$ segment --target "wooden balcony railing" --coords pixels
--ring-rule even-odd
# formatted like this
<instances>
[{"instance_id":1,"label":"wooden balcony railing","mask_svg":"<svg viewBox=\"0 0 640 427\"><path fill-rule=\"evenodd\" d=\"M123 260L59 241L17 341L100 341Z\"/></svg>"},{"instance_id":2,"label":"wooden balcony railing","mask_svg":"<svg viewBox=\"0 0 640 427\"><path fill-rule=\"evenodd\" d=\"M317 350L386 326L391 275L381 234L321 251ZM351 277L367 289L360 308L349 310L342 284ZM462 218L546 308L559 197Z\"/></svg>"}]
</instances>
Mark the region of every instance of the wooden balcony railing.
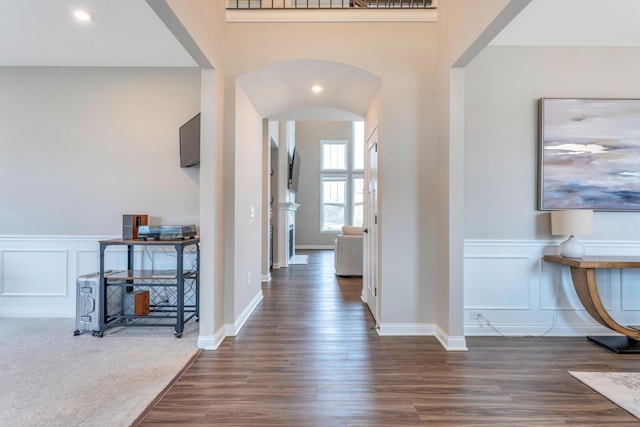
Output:
<instances>
[{"instance_id":1,"label":"wooden balcony railing","mask_svg":"<svg viewBox=\"0 0 640 427\"><path fill-rule=\"evenodd\" d=\"M365 8L394 9L427 8L435 9L437 0L397 0L393 1L377 0L227 0L227 9L325 9L329 8L338 9L361 9Z\"/></svg>"}]
</instances>

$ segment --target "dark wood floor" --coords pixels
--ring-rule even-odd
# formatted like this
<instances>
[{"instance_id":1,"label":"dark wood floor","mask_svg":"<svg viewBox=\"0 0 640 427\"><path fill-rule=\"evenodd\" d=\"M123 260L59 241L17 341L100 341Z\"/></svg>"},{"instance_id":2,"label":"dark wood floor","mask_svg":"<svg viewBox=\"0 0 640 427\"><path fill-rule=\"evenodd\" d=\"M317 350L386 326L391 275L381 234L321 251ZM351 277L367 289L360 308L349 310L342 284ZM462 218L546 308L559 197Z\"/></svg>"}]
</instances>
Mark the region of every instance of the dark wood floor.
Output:
<instances>
[{"instance_id":1,"label":"dark wood floor","mask_svg":"<svg viewBox=\"0 0 640 427\"><path fill-rule=\"evenodd\" d=\"M469 352L446 352L434 337L380 337L372 328L374 323L367 309L360 300L361 279L336 279L333 270L333 251L309 251L310 263L273 271L273 281L263 286L265 298L237 337L226 339L218 350L204 352L142 422L143 426L178 425L201 426L589 426L639 426L639 420L573 378L566 371L637 371L640 367L640 355L617 355L582 338L530 338L468 337Z\"/></svg>"}]
</instances>

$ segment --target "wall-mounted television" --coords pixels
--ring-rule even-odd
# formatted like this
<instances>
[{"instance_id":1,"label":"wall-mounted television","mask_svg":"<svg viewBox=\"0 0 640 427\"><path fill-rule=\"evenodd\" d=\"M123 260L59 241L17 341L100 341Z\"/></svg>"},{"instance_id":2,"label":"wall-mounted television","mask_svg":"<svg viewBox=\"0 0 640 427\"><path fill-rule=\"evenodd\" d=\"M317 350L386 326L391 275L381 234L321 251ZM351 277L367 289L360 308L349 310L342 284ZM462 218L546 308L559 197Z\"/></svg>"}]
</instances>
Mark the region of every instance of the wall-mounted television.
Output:
<instances>
[{"instance_id":1,"label":"wall-mounted television","mask_svg":"<svg viewBox=\"0 0 640 427\"><path fill-rule=\"evenodd\" d=\"M300 167L301 157L298 151L295 148L294 150L289 170L289 190L297 194L299 181Z\"/></svg>"},{"instance_id":2,"label":"wall-mounted television","mask_svg":"<svg viewBox=\"0 0 640 427\"><path fill-rule=\"evenodd\" d=\"M182 168L189 167L196 165L200 162L200 132L201 114L198 113L179 128L180 160L180 165Z\"/></svg>"}]
</instances>

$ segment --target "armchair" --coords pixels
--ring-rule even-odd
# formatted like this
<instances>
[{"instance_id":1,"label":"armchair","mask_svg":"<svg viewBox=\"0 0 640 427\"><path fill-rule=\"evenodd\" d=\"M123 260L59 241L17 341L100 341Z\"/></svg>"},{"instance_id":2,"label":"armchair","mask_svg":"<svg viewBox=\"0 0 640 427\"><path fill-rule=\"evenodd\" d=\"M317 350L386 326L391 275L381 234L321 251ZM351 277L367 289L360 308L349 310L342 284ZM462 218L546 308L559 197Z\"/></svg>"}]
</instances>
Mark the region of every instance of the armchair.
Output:
<instances>
[{"instance_id":1,"label":"armchair","mask_svg":"<svg viewBox=\"0 0 640 427\"><path fill-rule=\"evenodd\" d=\"M335 242L335 249L334 258L336 275L341 276L363 276L363 227L348 227L346 226L342 228L343 233L336 236Z\"/></svg>"}]
</instances>

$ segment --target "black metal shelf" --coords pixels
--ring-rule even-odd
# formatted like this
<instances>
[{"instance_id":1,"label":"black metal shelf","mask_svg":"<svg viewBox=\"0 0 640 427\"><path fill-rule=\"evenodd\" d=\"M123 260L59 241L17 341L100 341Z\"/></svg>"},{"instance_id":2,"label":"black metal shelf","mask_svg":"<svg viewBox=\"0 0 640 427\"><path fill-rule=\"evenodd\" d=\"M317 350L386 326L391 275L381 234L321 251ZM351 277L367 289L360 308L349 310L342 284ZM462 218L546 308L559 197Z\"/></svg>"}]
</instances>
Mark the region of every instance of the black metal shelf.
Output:
<instances>
[{"instance_id":1,"label":"black metal shelf","mask_svg":"<svg viewBox=\"0 0 640 427\"><path fill-rule=\"evenodd\" d=\"M121 239L100 241L100 292L102 308L99 320L99 327L92 335L101 337L109 326L175 326L175 337L181 337L186 322L199 316L199 237L181 240L141 240ZM173 246L176 253L176 270L154 270L134 269L133 255L135 246ZM111 273L105 278L104 260L107 247L127 245L128 255L127 269ZM124 297L124 290L130 293L141 291L149 293L148 314L135 314L135 307L127 303ZM185 270L183 266L185 248L195 245L196 263L195 269ZM113 307L107 307L115 300L122 304L114 311ZM165 320L176 320L170 323Z\"/></svg>"}]
</instances>

